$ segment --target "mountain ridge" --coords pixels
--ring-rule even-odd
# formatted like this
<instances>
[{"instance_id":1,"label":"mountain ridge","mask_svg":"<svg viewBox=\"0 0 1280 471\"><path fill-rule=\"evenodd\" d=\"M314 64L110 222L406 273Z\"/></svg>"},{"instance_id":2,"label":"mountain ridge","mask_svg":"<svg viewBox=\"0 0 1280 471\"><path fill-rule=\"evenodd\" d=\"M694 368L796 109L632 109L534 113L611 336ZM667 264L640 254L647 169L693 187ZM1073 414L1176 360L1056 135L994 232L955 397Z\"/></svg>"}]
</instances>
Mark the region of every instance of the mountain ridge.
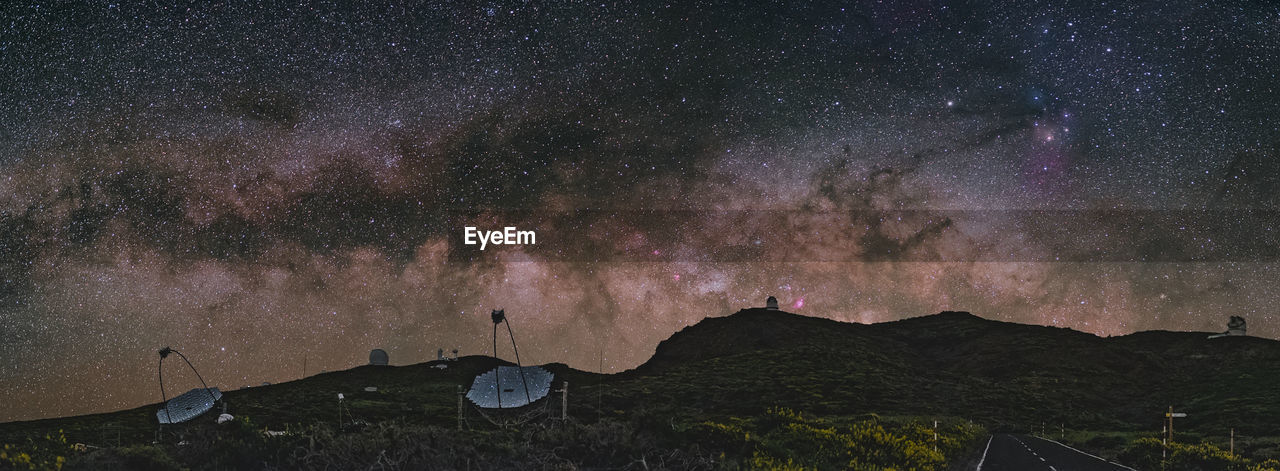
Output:
<instances>
[{"instance_id":1,"label":"mountain ridge","mask_svg":"<svg viewBox=\"0 0 1280 471\"><path fill-rule=\"evenodd\" d=\"M607 376L552 363L545 366L557 375L556 387L570 381L571 412L597 417L640 408L676 415L734 416L782 406L823 414L887 414L965 417L997 429L1025 429L1029 423L1060 422L1069 427L1115 430L1149 430L1170 405L1193 412L1180 426L1187 430L1215 430L1233 427L1240 433L1261 432L1270 423L1280 423L1280 408L1271 401L1280 373L1280 341L1251 337L1207 338L1208 333L1153 331L1108 338L1060 327L1027 325L987 319L966 312L952 311L875 324L858 324L765 309L744 309L728 316L710 317L681 330L658 344L649 360L632 370ZM267 386L225 392L233 414L252 416L257 424L278 428L331 418L335 393L345 392L359 415L373 421L405 417L425 423L448 425L456 421L457 387L465 388L476 375L506 361L483 356L468 356L455 361L384 367L361 366ZM0 424L0 441L35 431L67 429L72 433L95 434L106 424L118 424L140 439L154 432L155 403L121 411ZM365 386L378 386L377 392L362 392Z\"/></svg>"}]
</instances>

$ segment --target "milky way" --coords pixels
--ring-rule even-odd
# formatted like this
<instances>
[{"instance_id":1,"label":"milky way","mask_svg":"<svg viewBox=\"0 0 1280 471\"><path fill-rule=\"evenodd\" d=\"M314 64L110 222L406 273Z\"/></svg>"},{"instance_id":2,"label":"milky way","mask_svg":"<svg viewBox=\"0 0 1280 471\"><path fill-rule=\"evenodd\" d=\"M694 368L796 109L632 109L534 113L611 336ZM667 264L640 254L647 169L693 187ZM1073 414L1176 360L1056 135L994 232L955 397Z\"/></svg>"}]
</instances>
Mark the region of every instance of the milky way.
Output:
<instances>
[{"instance_id":1,"label":"milky way","mask_svg":"<svg viewBox=\"0 0 1280 471\"><path fill-rule=\"evenodd\" d=\"M993 319L1069 327L1106 336L1152 329L1218 331L1230 315L1246 316L1253 334L1276 338L1280 192L1280 11L1265 2L1203 5L1179 1L1141 7L1111 2L918 2L733 4L566 3L256 6L89 3L69 7L13 3L0 12L0 421L115 410L159 401L154 352L167 344L186 352L210 383L231 389L363 364L371 348L387 349L393 365L433 360L437 349L489 354L489 309L505 307L527 360L616 372L643 363L659 341L685 326L778 297L789 311L855 322L878 322L954 309ZM465 226L535 228L538 244L477 250L459 242ZM173 371L174 391L195 385L195 378Z\"/></svg>"}]
</instances>

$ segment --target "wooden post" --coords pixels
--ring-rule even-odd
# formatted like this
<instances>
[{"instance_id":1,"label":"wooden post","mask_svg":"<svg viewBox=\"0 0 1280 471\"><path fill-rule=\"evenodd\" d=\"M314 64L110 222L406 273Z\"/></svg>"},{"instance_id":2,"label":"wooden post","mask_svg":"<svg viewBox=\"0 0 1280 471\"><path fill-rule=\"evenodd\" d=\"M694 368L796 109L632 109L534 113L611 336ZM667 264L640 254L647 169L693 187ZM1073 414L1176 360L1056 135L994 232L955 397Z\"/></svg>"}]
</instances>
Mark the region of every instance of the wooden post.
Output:
<instances>
[{"instance_id":1,"label":"wooden post","mask_svg":"<svg viewBox=\"0 0 1280 471\"><path fill-rule=\"evenodd\" d=\"M1233 427L1230 431L1230 452L1229 452L1231 456L1234 456L1234 429Z\"/></svg>"},{"instance_id":2,"label":"wooden post","mask_svg":"<svg viewBox=\"0 0 1280 471\"><path fill-rule=\"evenodd\" d=\"M1168 433L1167 435L1168 428L1167 423L1165 423L1162 432L1162 463L1165 458L1167 458L1168 440Z\"/></svg>"},{"instance_id":3,"label":"wooden post","mask_svg":"<svg viewBox=\"0 0 1280 471\"><path fill-rule=\"evenodd\" d=\"M938 433L937 429L938 425L938 421L934 419L933 436L933 449L936 453L938 450Z\"/></svg>"},{"instance_id":4,"label":"wooden post","mask_svg":"<svg viewBox=\"0 0 1280 471\"><path fill-rule=\"evenodd\" d=\"M458 426L457 424L458 430L463 430L463 406L464 408L463 399L463 387L460 385L456 386L458 398L457 415Z\"/></svg>"},{"instance_id":5,"label":"wooden post","mask_svg":"<svg viewBox=\"0 0 1280 471\"><path fill-rule=\"evenodd\" d=\"M564 381L562 387L561 391L562 395L562 413L561 417L562 421L567 420L567 398L569 385L569 381Z\"/></svg>"}]
</instances>

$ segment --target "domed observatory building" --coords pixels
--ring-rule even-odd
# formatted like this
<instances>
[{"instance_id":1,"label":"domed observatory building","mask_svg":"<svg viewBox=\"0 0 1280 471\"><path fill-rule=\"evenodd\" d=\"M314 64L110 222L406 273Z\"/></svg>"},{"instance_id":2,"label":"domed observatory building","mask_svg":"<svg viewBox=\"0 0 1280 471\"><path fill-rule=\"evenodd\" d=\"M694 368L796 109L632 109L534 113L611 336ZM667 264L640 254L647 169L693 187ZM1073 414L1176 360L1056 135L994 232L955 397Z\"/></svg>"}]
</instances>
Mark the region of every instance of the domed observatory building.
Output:
<instances>
[{"instance_id":1,"label":"domed observatory building","mask_svg":"<svg viewBox=\"0 0 1280 471\"><path fill-rule=\"evenodd\" d=\"M779 307L777 298L773 296L769 296L766 301L765 309L770 310L779 310Z\"/></svg>"},{"instance_id":2,"label":"domed observatory building","mask_svg":"<svg viewBox=\"0 0 1280 471\"><path fill-rule=\"evenodd\" d=\"M370 352L369 359L369 365L382 366L387 366L389 363L389 356L383 349L375 349Z\"/></svg>"}]
</instances>

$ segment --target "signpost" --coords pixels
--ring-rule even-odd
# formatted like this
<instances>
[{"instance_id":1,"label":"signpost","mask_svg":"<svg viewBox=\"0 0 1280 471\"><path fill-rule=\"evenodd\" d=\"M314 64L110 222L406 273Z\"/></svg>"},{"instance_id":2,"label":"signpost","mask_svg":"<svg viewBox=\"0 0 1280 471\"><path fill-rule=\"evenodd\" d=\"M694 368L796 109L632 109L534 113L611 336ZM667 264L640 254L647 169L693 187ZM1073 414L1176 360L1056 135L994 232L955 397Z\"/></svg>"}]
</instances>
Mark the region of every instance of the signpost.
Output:
<instances>
[{"instance_id":1,"label":"signpost","mask_svg":"<svg viewBox=\"0 0 1280 471\"><path fill-rule=\"evenodd\" d=\"M1171 405L1165 415L1166 421L1164 450L1162 450L1162 459L1167 458L1167 453L1169 445L1172 441L1173 435L1173 428L1172 424L1174 418L1183 418L1187 417L1187 414L1182 412L1175 412Z\"/></svg>"}]
</instances>

